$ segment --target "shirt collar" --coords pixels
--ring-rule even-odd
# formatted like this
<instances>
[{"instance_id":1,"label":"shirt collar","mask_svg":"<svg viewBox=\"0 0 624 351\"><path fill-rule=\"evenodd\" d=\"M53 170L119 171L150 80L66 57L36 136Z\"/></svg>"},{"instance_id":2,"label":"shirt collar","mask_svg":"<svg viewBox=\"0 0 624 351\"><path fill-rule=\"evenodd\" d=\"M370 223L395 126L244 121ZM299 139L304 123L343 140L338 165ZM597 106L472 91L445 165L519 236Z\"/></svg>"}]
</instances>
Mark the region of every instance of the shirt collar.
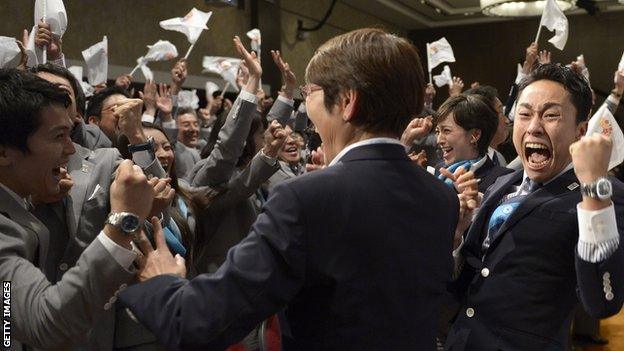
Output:
<instances>
[{"instance_id":1,"label":"shirt collar","mask_svg":"<svg viewBox=\"0 0 624 351\"><path fill-rule=\"evenodd\" d=\"M375 138L367 139L360 141L354 143L347 146L337 155L334 158L330 163L329 166L332 166L340 162L341 159L350 151L358 147L367 145L380 144L391 144L402 145L397 139L384 137Z\"/></svg>"},{"instance_id":2,"label":"shirt collar","mask_svg":"<svg viewBox=\"0 0 624 351\"><path fill-rule=\"evenodd\" d=\"M573 168L573 163L571 162L558 174L554 177L544 183L543 185L546 185L553 181L559 177L563 174L567 172ZM523 183L528 176L526 171L523 171Z\"/></svg>"}]
</instances>

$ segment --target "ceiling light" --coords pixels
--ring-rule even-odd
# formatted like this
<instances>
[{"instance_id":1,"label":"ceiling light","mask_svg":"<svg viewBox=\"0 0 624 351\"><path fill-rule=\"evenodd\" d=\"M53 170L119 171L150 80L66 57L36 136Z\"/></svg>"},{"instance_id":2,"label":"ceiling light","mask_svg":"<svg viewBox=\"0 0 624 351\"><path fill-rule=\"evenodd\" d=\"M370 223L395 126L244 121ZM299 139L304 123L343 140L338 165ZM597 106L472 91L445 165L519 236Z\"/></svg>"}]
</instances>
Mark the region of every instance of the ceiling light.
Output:
<instances>
[{"instance_id":1,"label":"ceiling light","mask_svg":"<svg viewBox=\"0 0 624 351\"><path fill-rule=\"evenodd\" d=\"M513 0L480 0L481 9L484 15L498 17L528 17L541 15L547 0L527 0L523 1ZM566 11L575 8L575 0L556 0L557 4L562 11Z\"/></svg>"}]
</instances>

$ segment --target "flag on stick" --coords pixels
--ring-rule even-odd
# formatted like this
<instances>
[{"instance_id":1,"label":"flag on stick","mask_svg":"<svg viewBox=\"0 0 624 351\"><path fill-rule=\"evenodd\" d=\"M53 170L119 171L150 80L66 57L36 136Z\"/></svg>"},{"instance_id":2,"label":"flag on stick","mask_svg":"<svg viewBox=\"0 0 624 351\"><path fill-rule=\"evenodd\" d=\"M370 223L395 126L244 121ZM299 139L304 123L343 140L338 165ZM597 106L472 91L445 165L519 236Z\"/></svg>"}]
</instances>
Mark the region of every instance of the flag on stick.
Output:
<instances>
[{"instance_id":1,"label":"flag on stick","mask_svg":"<svg viewBox=\"0 0 624 351\"><path fill-rule=\"evenodd\" d=\"M558 6L555 0L548 0L543 11L535 41L536 43L538 42L542 26L544 26L550 31L555 31L555 35L548 41L560 50L563 50L568 39L569 27L568 20Z\"/></svg>"},{"instance_id":2,"label":"flag on stick","mask_svg":"<svg viewBox=\"0 0 624 351\"><path fill-rule=\"evenodd\" d=\"M82 52L83 57L87 66L87 79L90 85L95 86L107 82L108 58L108 47L107 38L105 35L102 41L95 44Z\"/></svg>"},{"instance_id":3,"label":"flag on stick","mask_svg":"<svg viewBox=\"0 0 624 351\"><path fill-rule=\"evenodd\" d=\"M609 163L609 171L624 161L624 135L617 122L605 104L603 104L601 108L592 116L588 123L588 128L586 134L587 136L598 133L611 137L613 146Z\"/></svg>"}]
</instances>

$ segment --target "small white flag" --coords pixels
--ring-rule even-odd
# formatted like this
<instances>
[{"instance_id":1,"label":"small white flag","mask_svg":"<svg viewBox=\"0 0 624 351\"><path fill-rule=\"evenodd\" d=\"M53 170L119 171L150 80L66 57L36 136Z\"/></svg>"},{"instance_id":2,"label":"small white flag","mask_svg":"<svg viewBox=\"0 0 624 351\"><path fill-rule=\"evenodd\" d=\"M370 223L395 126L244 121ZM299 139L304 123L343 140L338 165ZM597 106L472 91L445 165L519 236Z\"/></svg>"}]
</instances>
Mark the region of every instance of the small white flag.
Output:
<instances>
[{"instance_id":1,"label":"small white flag","mask_svg":"<svg viewBox=\"0 0 624 351\"><path fill-rule=\"evenodd\" d=\"M582 55L577 56L576 64L579 66L581 70L581 74L585 77L588 83L590 82L590 76L589 71L586 65L586 64L583 53Z\"/></svg>"},{"instance_id":2,"label":"small white flag","mask_svg":"<svg viewBox=\"0 0 624 351\"><path fill-rule=\"evenodd\" d=\"M550 32L555 31L555 35L548 41L560 50L563 50L568 39L569 27L567 19L557 4L555 0L547 0L540 22L540 26L545 26Z\"/></svg>"},{"instance_id":3,"label":"small white flag","mask_svg":"<svg viewBox=\"0 0 624 351\"><path fill-rule=\"evenodd\" d=\"M624 53L623 53L622 57L618 65L618 70L624 70Z\"/></svg>"},{"instance_id":4,"label":"small white flag","mask_svg":"<svg viewBox=\"0 0 624 351\"><path fill-rule=\"evenodd\" d=\"M590 135L595 133L599 133L611 137L613 146L609 163L609 171L624 161L624 135L617 122L605 104L592 116L592 117L589 121L586 135Z\"/></svg>"},{"instance_id":5,"label":"small white flag","mask_svg":"<svg viewBox=\"0 0 624 351\"><path fill-rule=\"evenodd\" d=\"M444 37L432 43L428 44L428 53L429 70L431 70L440 64L444 62L455 62L454 54L452 48L447 40Z\"/></svg>"},{"instance_id":6,"label":"small white flag","mask_svg":"<svg viewBox=\"0 0 624 351\"><path fill-rule=\"evenodd\" d=\"M193 44L196 42L202 31L208 29L206 25L212 14L212 12L203 12L194 8L184 17L179 17L161 21L160 25L163 29L168 30L177 31L185 34L189 42Z\"/></svg>"},{"instance_id":7,"label":"small white flag","mask_svg":"<svg viewBox=\"0 0 624 351\"><path fill-rule=\"evenodd\" d=\"M251 49L257 52L260 52L261 42L261 33L259 29L255 28L246 33L247 37L252 40L251 41Z\"/></svg>"},{"instance_id":8,"label":"small white flag","mask_svg":"<svg viewBox=\"0 0 624 351\"><path fill-rule=\"evenodd\" d=\"M92 96L94 92L94 88L89 84L88 83L83 81L83 67L81 66L72 66L67 69L74 75L74 76L79 83L85 96L88 97Z\"/></svg>"},{"instance_id":9,"label":"small white flag","mask_svg":"<svg viewBox=\"0 0 624 351\"><path fill-rule=\"evenodd\" d=\"M240 64L241 64L243 60L234 58L224 57L204 56L203 60L202 65L204 69L203 72L209 72L213 73L218 74L226 81L230 83L230 86L237 90L236 78Z\"/></svg>"},{"instance_id":10,"label":"small white flag","mask_svg":"<svg viewBox=\"0 0 624 351\"><path fill-rule=\"evenodd\" d=\"M108 65L108 45L107 38L105 35L102 41L95 44L82 52L82 54L87 66L87 79L90 85L95 86L106 83L107 79Z\"/></svg>"},{"instance_id":11,"label":"small white flag","mask_svg":"<svg viewBox=\"0 0 624 351\"><path fill-rule=\"evenodd\" d=\"M195 89L191 90L183 90L178 93L178 99L177 97L178 106L181 108L190 108L197 109L199 106L199 98L196 93Z\"/></svg>"},{"instance_id":12,"label":"small white flag","mask_svg":"<svg viewBox=\"0 0 624 351\"><path fill-rule=\"evenodd\" d=\"M441 86L447 85L451 86L452 84L452 77L450 67L447 65L445 65L440 75L433 76L433 79L435 83L438 87L443 87Z\"/></svg>"},{"instance_id":13,"label":"small white flag","mask_svg":"<svg viewBox=\"0 0 624 351\"><path fill-rule=\"evenodd\" d=\"M146 55L138 59L141 60L140 64L149 62L154 61L167 61L177 57L178 56L178 52L176 48L173 44L168 41L160 40L152 45L147 45L148 51Z\"/></svg>"},{"instance_id":14,"label":"small white flag","mask_svg":"<svg viewBox=\"0 0 624 351\"><path fill-rule=\"evenodd\" d=\"M218 85L216 83L209 81L207 81L205 85L205 89L206 93L207 96L211 96L217 91L220 89Z\"/></svg>"},{"instance_id":15,"label":"small white flag","mask_svg":"<svg viewBox=\"0 0 624 351\"><path fill-rule=\"evenodd\" d=\"M15 38L0 36L0 68L13 68L17 67L20 63L22 58L21 51L17 43Z\"/></svg>"},{"instance_id":16,"label":"small white flag","mask_svg":"<svg viewBox=\"0 0 624 351\"><path fill-rule=\"evenodd\" d=\"M66 11L62 0L35 0L34 17L34 24L37 25L42 19L50 25L50 29L53 34L61 38L66 31L68 23Z\"/></svg>"},{"instance_id":17,"label":"small white flag","mask_svg":"<svg viewBox=\"0 0 624 351\"><path fill-rule=\"evenodd\" d=\"M140 69L146 80L147 81L154 81L154 77L153 73L149 67L145 64L141 65L140 64Z\"/></svg>"}]
</instances>

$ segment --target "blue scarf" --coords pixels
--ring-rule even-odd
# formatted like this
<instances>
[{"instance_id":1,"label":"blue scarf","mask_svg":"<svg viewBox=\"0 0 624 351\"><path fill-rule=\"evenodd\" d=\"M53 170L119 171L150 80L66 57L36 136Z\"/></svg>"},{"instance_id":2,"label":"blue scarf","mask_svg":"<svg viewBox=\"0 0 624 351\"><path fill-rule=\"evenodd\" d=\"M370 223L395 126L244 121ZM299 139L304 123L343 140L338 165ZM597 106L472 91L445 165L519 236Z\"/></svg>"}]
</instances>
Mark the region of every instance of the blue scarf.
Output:
<instances>
[{"instance_id":1,"label":"blue scarf","mask_svg":"<svg viewBox=\"0 0 624 351\"><path fill-rule=\"evenodd\" d=\"M181 232L179 228L175 222L171 219L166 227L162 228L164 229L165 239L169 248L175 253L173 254L179 254L183 257L185 257L187 252L186 248L182 245L182 241ZM186 205L182 199L178 196L178 209L181 213L183 218L187 218L188 214L188 209Z\"/></svg>"},{"instance_id":2,"label":"blue scarf","mask_svg":"<svg viewBox=\"0 0 624 351\"><path fill-rule=\"evenodd\" d=\"M445 167L449 172L453 173L462 166L468 172L473 165L481 160L481 158L475 158L477 159L459 161L447 167ZM453 181L450 179L441 174L440 175L438 170L438 178L450 186L453 187Z\"/></svg>"}]
</instances>

